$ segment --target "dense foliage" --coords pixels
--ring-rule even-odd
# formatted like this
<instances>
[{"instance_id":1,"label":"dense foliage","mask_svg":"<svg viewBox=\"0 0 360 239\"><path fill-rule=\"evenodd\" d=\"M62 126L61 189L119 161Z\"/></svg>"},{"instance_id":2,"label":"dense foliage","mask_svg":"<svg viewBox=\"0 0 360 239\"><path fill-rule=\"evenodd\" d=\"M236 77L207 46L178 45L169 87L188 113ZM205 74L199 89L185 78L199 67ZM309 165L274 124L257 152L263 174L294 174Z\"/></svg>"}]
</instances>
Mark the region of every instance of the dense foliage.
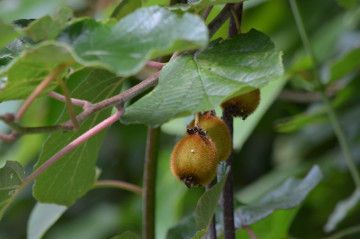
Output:
<instances>
[{"instance_id":1,"label":"dense foliage","mask_svg":"<svg viewBox=\"0 0 360 239\"><path fill-rule=\"evenodd\" d=\"M48 1L44 0L19 1L5 0L0 3L0 239L73 238L152 238L151 226L155 228L155 238L200 238L210 231L211 219L215 214L217 236L223 237L222 209L218 206L230 177L234 179L234 214L236 238L358 238L360 234L359 216L360 186L359 168L360 160L359 94L360 64L360 4L354 0L314 1L290 1L190 0L186 1L142 0L87 1L83 0ZM197 113L214 109L221 116L220 103L251 91L260 87L261 99L258 109L246 119L235 118L233 124L233 157L232 174L224 161L218 165L217 182L212 188L187 188L172 175L170 169L170 155L177 142L185 135L186 127ZM237 30L238 34L228 33L228 29ZM155 219L150 210L155 210Z\"/></svg>"}]
</instances>

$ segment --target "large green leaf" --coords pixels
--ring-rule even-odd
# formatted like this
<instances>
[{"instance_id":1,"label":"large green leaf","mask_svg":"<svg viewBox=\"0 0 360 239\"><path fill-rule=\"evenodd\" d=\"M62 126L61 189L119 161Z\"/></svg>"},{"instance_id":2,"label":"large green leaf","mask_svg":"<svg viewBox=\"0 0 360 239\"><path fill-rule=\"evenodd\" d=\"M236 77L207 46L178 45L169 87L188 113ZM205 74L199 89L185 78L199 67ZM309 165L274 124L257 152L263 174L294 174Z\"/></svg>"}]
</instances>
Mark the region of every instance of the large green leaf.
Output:
<instances>
[{"instance_id":1,"label":"large green leaf","mask_svg":"<svg viewBox=\"0 0 360 239\"><path fill-rule=\"evenodd\" d=\"M95 178L95 164L99 150L107 130L105 130L92 137L82 144L64 156L38 177L35 182L34 191L34 195L40 202L47 203L54 203L64 205L70 205L87 192L93 185ZM123 80L108 71L95 69L87 68L72 75L69 80L77 79L83 80L76 89L71 94L72 97L87 100L91 102L97 102L119 93ZM39 161L35 167L35 170L61 149L85 132L111 115L111 109L107 109L93 115L82 123L79 130L73 132L57 133L52 134L45 143ZM60 119L60 122L70 119L66 111ZM77 113L81 112L81 109L76 108Z\"/></svg>"},{"instance_id":2,"label":"large green leaf","mask_svg":"<svg viewBox=\"0 0 360 239\"><path fill-rule=\"evenodd\" d=\"M220 182L215 185L209 190L204 193L199 200L197 206L195 210L195 218L196 224L198 231L205 230L207 230L208 227L214 214L223 189L225 183L227 178L227 173L226 176L222 178Z\"/></svg>"},{"instance_id":3,"label":"large green leaf","mask_svg":"<svg viewBox=\"0 0 360 239\"><path fill-rule=\"evenodd\" d=\"M283 69L281 59L281 53L276 51L269 37L262 33L252 29L251 31L245 34L235 36L227 40L217 42L207 49L194 55L188 54L182 55L176 58L164 67L161 73L158 86L150 93L127 108L125 115L120 120L125 123L142 123L153 126L157 126L172 118L192 114L201 111L213 109L220 105L224 101L239 94L247 92L253 87L257 88L262 87L271 81L280 77L283 73Z\"/></svg>"},{"instance_id":4,"label":"large green leaf","mask_svg":"<svg viewBox=\"0 0 360 239\"><path fill-rule=\"evenodd\" d=\"M331 66L330 73L331 71L331 77L330 81L334 81L339 80L347 74L348 74L355 70L358 70L360 66L360 48L356 48L349 52L344 56L339 59L336 60Z\"/></svg>"},{"instance_id":5,"label":"large green leaf","mask_svg":"<svg viewBox=\"0 0 360 239\"><path fill-rule=\"evenodd\" d=\"M17 37L19 36L19 34L11 25L4 22L0 20L0 49L2 48L13 40Z\"/></svg>"},{"instance_id":6,"label":"large green leaf","mask_svg":"<svg viewBox=\"0 0 360 239\"><path fill-rule=\"evenodd\" d=\"M46 43L39 45L32 49L30 49L22 54L15 60L10 63L7 67L0 72L0 78L5 78L5 85L1 88L0 101L19 99L24 99L31 93L44 78L52 73L60 64L72 62L73 59L70 53L71 49L67 46L63 44L46 42ZM55 81L48 86L44 93L48 92L56 86Z\"/></svg>"},{"instance_id":7,"label":"large green leaf","mask_svg":"<svg viewBox=\"0 0 360 239\"><path fill-rule=\"evenodd\" d=\"M22 165L17 162L13 161L7 161L4 167L0 169L0 220L8 205L10 204L13 199L13 193L22 182L25 175L24 172Z\"/></svg>"},{"instance_id":8,"label":"large green leaf","mask_svg":"<svg viewBox=\"0 0 360 239\"><path fill-rule=\"evenodd\" d=\"M290 178L281 185L267 194L260 200L254 204L240 207L235 210L235 224L236 228L241 228L241 227L250 225L272 214L275 210L284 209L288 209L293 208L299 205L320 181L322 178L322 174L320 169L316 164L302 181L294 178Z\"/></svg>"},{"instance_id":9,"label":"large green leaf","mask_svg":"<svg viewBox=\"0 0 360 239\"><path fill-rule=\"evenodd\" d=\"M115 24L112 22L107 24L103 24L91 19L84 19L73 24L63 31L57 40L70 44L74 49L77 55L76 59L81 63L85 65L92 65L101 66L123 76L133 75L143 68L147 60L160 56L169 54L178 51L183 51L207 47L208 39L208 33L206 25L198 16L187 13L180 17L174 13L159 7L140 8L128 15Z\"/></svg>"},{"instance_id":10,"label":"large green leaf","mask_svg":"<svg viewBox=\"0 0 360 239\"><path fill-rule=\"evenodd\" d=\"M68 207L54 204L47 204L37 203L32 211L28 222L27 233L27 239L40 239L45 233L60 217L67 209L67 208Z\"/></svg>"}]
</instances>

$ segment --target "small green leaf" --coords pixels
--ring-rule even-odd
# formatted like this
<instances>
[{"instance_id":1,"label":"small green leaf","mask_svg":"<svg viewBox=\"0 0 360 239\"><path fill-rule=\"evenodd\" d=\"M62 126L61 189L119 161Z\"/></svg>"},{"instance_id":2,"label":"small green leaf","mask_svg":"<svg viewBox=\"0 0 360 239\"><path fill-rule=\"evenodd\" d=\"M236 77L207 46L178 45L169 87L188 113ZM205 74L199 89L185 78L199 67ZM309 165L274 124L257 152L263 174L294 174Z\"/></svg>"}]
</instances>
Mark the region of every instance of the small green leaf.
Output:
<instances>
[{"instance_id":1,"label":"small green leaf","mask_svg":"<svg viewBox=\"0 0 360 239\"><path fill-rule=\"evenodd\" d=\"M123 234L112 237L111 239L140 239L140 236L133 232L128 231L128 232L123 233Z\"/></svg>"},{"instance_id":2,"label":"small green leaf","mask_svg":"<svg viewBox=\"0 0 360 239\"><path fill-rule=\"evenodd\" d=\"M226 181L228 173L226 176L222 178L220 182L215 185L209 190L204 193L199 200L197 206L195 210L195 215L196 225L198 230L207 230L208 227L215 212L222 191Z\"/></svg>"},{"instance_id":3,"label":"small green leaf","mask_svg":"<svg viewBox=\"0 0 360 239\"><path fill-rule=\"evenodd\" d=\"M34 195L40 202L47 203L54 203L69 206L86 193L92 186L95 180L95 165L98 153L107 130L103 130L80 145L64 156L38 177L35 182L34 191ZM97 102L110 97L119 93L124 79L119 77L105 70L86 68L70 76L69 81L77 79L82 81L78 87L71 93L71 97L83 99L92 102ZM44 163L56 153L75 139L111 115L111 107L93 115L83 122L77 131L61 133L55 133L50 136L45 143L39 160L35 168L36 169ZM63 122L69 119L66 109L59 121ZM76 114L80 113L82 109L75 108Z\"/></svg>"},{"instance_id":4,"label":"small green leaf","mask_svg":"<svg viewBox=\"0 0 360 239\"><path fill-rule=\"evenodd\" d=\"M73 24L63 31L58 40L70 44L74 49L77 55L76 59L84 65L91 66L101 66L122 76L130 76L140 71L149 59L179 51L191 50L206 47L208 40L208 32L205 24L199 16L186 13L181 17L176 14L159 7L149 7L147 8L141 8L128 15L115 24L111 23L103 24L91 19L84 19Z\"/></svg>"},{"instance_id":5,"label":"small green leaf","mask_svg":"<svg viewBox=\"0 0 360 239\"><path fill-rule=\"evenodd\" d=\"M24 42L19 39L16 39L14 40L3 48L4 49L0 49L0 67L3 67L10 63L11 61L23 51L24 47ZM1 89L1 85L0 87Z\"/></svg>"},{"instance_id":6,"label":"small green leaf","mask_svg":"<svg viewBox=\"0 0 360 239\"><path fill-rule=\"evenodd\" d=\"M47 204L37 203L31 213L30 216L28 223L27 232L27 239L40 239L51 227L61 216L67 209L67 208L68 207L54 204Z\"/></svg>"},{"instance_id":7,"label":"small green leaf","mask_svg":"<svg viewBox=\"0 0 360 239\"><path fill-rule=\"evenodd\" d=\"M142 6L142 0L122 0L115 8L111 15L111 17L115 18L118 20L122 18L131 13Z\"/></svg>"},{"instance_id":8,"label":"small green leaf","mask_svg":"<svg viewBox=\"0 0 360 239\"><path fill-rule=\"evenodd\" d=\"M310 171L305 178L301 181L297 179L291 178L286 181L281 185L267 194L258 202L251 205L238 207L235 211L235 224L236 228L241 228L241 227L250 225L272 214L275 210L284 209L288 209L293 208L299 205L320 181L322 178L322 174L319 167L316 164Z\"/></svg>"},{"instance_id":9,"label":"small green leaf","mask_svg":"<svg viewBox=\"0 0 360 239\"><path fill-rule=\"evenodd\" d=\"M206 232L206 230L201 230L197 232L191 239L202 239L203 235L204 236Z\"/></svg>"},{"instance_id":10,"label":"small green leaf","mask_svg":"<svg viewBox=\"0 0 360 239\"><path fill-rule=\"evenodd\" d=\"M34 41L47 40L55 39L63 29L66 25L67 21L71 19L73 15L71 9L67 7L63 8L61 8L57 13L56 17L54 18L53 18L49 16L48 15L31 22L26 28L25 30L26 36L34 40Z\"/></svg>"},{"instance_id":11,"label":"small green leaf","mask_svg":"<svg viewBox=\"0 0 360 239\"><path fill-rule=\"evenodd\" d=\"M17 162L13 161L7 161L4 167L0 169L0 220L3 215L5 210L12 201L13 199L12 195L17 188L22 182L25 175L24 172L22 165Z\"/></svg>"},{"instance_id":12,"label":"small green leaf","mask_svg":"<svg viewBox=\"0 0 360 239\"><path fill-rule=\"evenodd\" d=\"M330 82L334 81L339 80L347 74L351 73L351 72L360 68L360 48L356 48L351 51L344 56L333 63L330 70L331 72L331 77Z\"/></svg>"},{"instance_id":13,"label":"small green leaf","mask_svg":"<svg viewBox=\"0 0 360 239\"><path fill-rule=\"evenodd\" d=\"M337 203L335 208L334 210L329 217L327 222L324 228L324 231L328 233L331 232L336 229L336 226L347 216L348 212L358 204L360 200L360 189L355 189L355 190L352 195L348 198Z\"/></svg>"},{"instance_id":14,"label":"small green leaf","mask_svg":"<svg viewBox=\"0 0 360 239\"><path fill-rule=\"evenodd\" d=\"M1 49L12 41L19 36L19 34L11 25L4 22L0 20L0 49Z\"/></svg>"},{"instance_id":15,"label":"small green leaf","mask_svg":"<svg viewBox=\"0 0 360 239\"><path fill-rule=\"evenodd\" d=\"M143 123L152 126L157 126L172 118L189 115L200 111L204 111L216 108L224 101L235 96L246 92L253 88L261 88L269 82L278 78L283 74L283 69L280 52L275 51L274 45L271 41L269 37L255 30L252 30L248 33L235 36L227 40L217 42L207 49L194 55L186 54L177 57L165 66L160 74L158 86L151 92L127 108L125 114L120 118L123 123Z\"/></svg>"},{"instance_id":16,"label":"small green leaf","mask_svg":"<svg viewBox=\"0 0 360 239\"><path fill-rule=\"evenodd\" d=\"M73 61L69 48L63 44L46 42L35 47L27 51L22 54L3 69L0 73L0 79L5 78L5 85L1 88L0 101L19 99L24 99L35 89L40 82L44 80L46 76L50 75L60 64ZM46 93L51 90L56 86L56 81L55 81L45 89L43 93Z\"/></svg>"}]
</instances>

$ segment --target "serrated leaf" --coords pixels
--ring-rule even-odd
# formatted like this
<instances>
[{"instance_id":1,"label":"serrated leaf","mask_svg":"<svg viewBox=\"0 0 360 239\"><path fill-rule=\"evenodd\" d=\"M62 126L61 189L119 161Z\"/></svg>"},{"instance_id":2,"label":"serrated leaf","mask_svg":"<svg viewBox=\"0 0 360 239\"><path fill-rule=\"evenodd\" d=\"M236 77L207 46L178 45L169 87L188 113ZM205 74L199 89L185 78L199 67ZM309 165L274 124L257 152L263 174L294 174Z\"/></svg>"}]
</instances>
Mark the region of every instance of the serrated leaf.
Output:
<instances>
[{"instance_id":1,"label":"serrated leaf","mask_svg":"<svg viewBox=\"0 0 360 239\"><path fill-rule=\"evenodd\" d=\"M176 14L164 9L160 7L149 7L147 8L141 8L128 15L115 24L111 23L103 24L91 19L84 19L73 24L63 31L58 40L70 44L74 49L77 55L76 59L81 63L88 66L92 65L101 66L122 76L129 76L134 74L141 70L145 64L147 60L160 56L169 54L178 51L183 51L207 47L208 39L208 32L205 24L199 16L186 13L181 17Z\"/></svg>"},{"instance_id":2,"label":"serrated leaf","mask_svg":"<svg viewBox=\"0 0 360 239\"><path fill-rule=\"evenodd\" d=\"M10 63L15 57L19 55L24 48L24 42L19 39L15 39L10 43L0 50L0 67L3 67ZM1 85L0 87L1 89Z\"/></svg>"},{"instance_id":3,"label":"serrated leaf","mask_svg":"<svg viewBox=\"0 0 360 239\"><path fill-rule=\"evenodd\" d=\"M111 239L140 239L140 236L133 232L128 232L130 231L126 232L120 235L112 237Z\"/></svg>"},{"instance_id":4,"label":"serrated leaf","mask_svg":"<svg viewBox=\"0 0 360 239\"><path fill-rule=\"evenodd\" d=\"M95 165L98 153L107 130L103 130L80 145L64 156L43 173L36 179L33 194L40 202L47 203L54 203L62 205L70 205L87 192L92 186L95 180ZM105 70L87 68L72 75L69 80L75 79L82 80L78 87L71 93L71 97L87 100L91 102L97 102L119 93L122 83L124 79L119 77ZM85 121L81 123L80 129L73 132L59 133L55 133L50 136L45 143L39 161L35 167L36 169L50 158L61 149L88 130L111 115L111 108L94 114ZM63 122L70 119L66 110L59 122ZM76 108L76 113L82 112L80 108Z\"/></svg>"},{"instance_id":5,"label":"serrated leaf","mask_svg":"<svg viewBox=\"0 0 360 239\"><path fill-rule=\"evenodd\" d=\"M1 88L0 101L19 99L24 99L31 93L44 78L50 74L62 63L68 63L73 61L70 50L66 45L58 43L49 43L47 42L21 54L16 60L12 62L4 69L0 73L0 78L6 79L5 85ZM43 93L46 93L51 90L56 86L56 81L55 81L47 87Z\"/></svg>"},{"instance_id":6,"label":"serrated leaf","mask_svg":"<svg viewBox=\"0 0 360 239\"><path fill-rule=\"evenodd\" d=\"M320 181L322 178L322 174L320 169L316 164L302 181L294 178L290 178L281 185L267 194L258 202L251 205L238 207L235 211L235 224L236 228L241 228L241 227L250 225L272 214L275 210L284 209L288 209L293 208L299 205Z\"/></svg>"},{"instance_id":7,"label":"serrated leaf","mask_svg":"<svg viewBox=\"0 0 360 239\"><path fill-rule=\"evenodd\" d=\"M5 166L0 169L0 220L3 215L5 210L12 201L13 199L12 195L17 188L22 182L25 175L22 165L17 162L13 161L7 161L5 165Z\"/></svg>"},{"instance_id":8,"label":"serrated leaf","mask_svg":"<svg viewBox=\"0 0 360 239\"><path fill-rule=\"evenodd\" d=\"M189 115L201 111L213 109L220 105L224 101L236 95L247 92L253 87L257 88L262 87L267 83L282 76L283 70L280 52L275 51L274 46L269 37L262 33L252 29L251 31L245 34L238 35L226 40L215 43L209 48L194 55L187 54L179 56L165 66L160 74L158 86L151 92L126 109L125 114L120 118L123 123L142 123L153 126L157 126L172 118Z\"/></svg>"},{"instance_id":9,"label":"serrated leaf","mask_svg":"<svg viewBox=\"0 0 360 239\"><path fill-rule=\"evenodd\" d=\"M360 200L360 189L355 189L355 190L352 195L348 198L344 200L338 202L334 210L329 217L327 222L325 226L324 227L324 231L328 233L336 229L336 226L347 216L348 212L358 204Z\"/></svg>"},{"instance_id":10,"label":"serrated leaf","mask_svg":"<svg viewBox=\"0 0 360 239\"><path fill-rule=\"evenodd\" d=\"M111 15L111 17L118 19L118 20L126 16L142 6L142 0L122 0L115 8Z\"/></svg>"},{"instance_id":11,"label":"serrated leaf","mask_svg":"<svg viewBox=\"0 0 360 239\"><path fill-rule=\"evenodd\" d=\"M0 49L7 45L8 44L12 41L19 36L19 34L11 25L4 22L0 20Z\"/></svg>"},{"instance_id":12,"label":"serrated leaf","mask_svg":"<svg viewBox=\"0 0 360 239\"><path fill-rule=\"evenodd\" d=\"M66 7L61 9L57 12L57 14L54 19L48 15L31 22L26 28L25 30L26 36L34 40L34 41L47 40L55 39L63 29L66 25L67 21L74 15L72 15L72 11L70 8Z\"/></svg>"},{"instance_id":13,"label":"serrated leaf","mask_svg":"<svg viewBox=\"0 0 360 239\"><path fill-rule=\"evenodd\" d=\"M28 220L27 235L27 239L40 239L51 227L61 216L67 209L67 208L68 207L54 204L47 204L37 203L33 209L30 215L29 222Z\"/></svg>"},{"instance_id":14,"label":"serrated leaf","mask_svg":"<svg viewBox=\"0 0 360 239\"><path fill-rule=\"evenodd\" d=\"M199 200L197 206L195 210L195 216L196 226L199 231L207 229L215 212L217 205L221 195L221 193L225 184L227 177L227 173L226 176L222 178L222 180L211 188L211 189L205 192L204 193Z\"/></svg>"}]
</instances>

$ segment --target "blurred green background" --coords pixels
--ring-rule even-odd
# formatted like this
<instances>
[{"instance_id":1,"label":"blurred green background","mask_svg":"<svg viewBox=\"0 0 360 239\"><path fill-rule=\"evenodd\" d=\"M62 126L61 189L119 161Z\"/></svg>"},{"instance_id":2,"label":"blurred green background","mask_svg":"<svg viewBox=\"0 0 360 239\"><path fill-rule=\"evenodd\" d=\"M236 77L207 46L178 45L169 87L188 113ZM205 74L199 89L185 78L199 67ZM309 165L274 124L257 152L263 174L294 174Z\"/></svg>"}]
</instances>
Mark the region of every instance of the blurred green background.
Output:
<instances>
[{"instance_id":1,"label":"blurred green background","mask_svg":"<svg viewBox=\"0 0 360 239\"><path fill-rule=\"evenodd\" d=\"M245 121L235 120L235 140L236 147L234 171L236 197L240 202L250 203L291 176L303 176L313 164L319 164L324 174L324 178L299 208L289 230L290 238L298 238L315 239L327 236L322 229L338 201L350 197L355 187L348 171L340 148L327 117L319 94L314 91L311 74L312 62L305 53L288 2L284 0L250 0L243 3L245 7L242 26L244 32L254 28L267 34L272 38L278 50L283 51L283 56L287 83L278 95L263 98L262 105L269 104L274 100L270 108L263 107ZM312 44L321 64L321 76L350 144L352 153L358 166L360 163L360 93L360 55L360 7L357 1L345 0L301 0L298 4ZM93 189L72 206L49 231L43 238L50 239L72 238L81 239L92 239L109 238L113 235L128 231L141 232L141 196L118 189ZM198 188L189 190L172 176L169 167L169 159L173 147L183 134L190 117L170 122L162 128L160 155L158 160L156 226L157 238L165 238L168 229L193 212L204 189ZM142 125L122 125L118 123L111 127L100 152L97 165L102 171L100 179L112 179L121 180L141 186L146 136L146 127ZM37 18L46 14L53 15L58 7L65 5L71 6L77 16L89 15L101 19L117 1L73 0L50 1L46 0L1 0L0 5L0 18L7 22L22 18ZM0 239L17 239L26 238L27 221L36 201L31 194L31 187L27 187L16 199L6 212L0 223ZM32 167L36 162L46 135L23 136L15 143L0 142L0 164L3 165L6 160L17 160L25 167L27 176L32 172ZM63 104L48 98L42 98L37 101L26 115L23 121L27 125L43 125L54 123L61 112ZM360 225L360 205L356 205L350 212L345 220L339 224L337 230ZM15 111L20 102L6 102L0 104L0 113ZM167 3L167 1L147 0L146 5ZM217 37L226 36L226 26L214 36ZM343 238L360 238L360 232ZM222 8L217 5L209 18ZM0 123L0 131L6 132L6 127ZM335 68L338 62L343 64ZM275 90L267 89L271 93Z\"/></svg>"}]
</instances>

